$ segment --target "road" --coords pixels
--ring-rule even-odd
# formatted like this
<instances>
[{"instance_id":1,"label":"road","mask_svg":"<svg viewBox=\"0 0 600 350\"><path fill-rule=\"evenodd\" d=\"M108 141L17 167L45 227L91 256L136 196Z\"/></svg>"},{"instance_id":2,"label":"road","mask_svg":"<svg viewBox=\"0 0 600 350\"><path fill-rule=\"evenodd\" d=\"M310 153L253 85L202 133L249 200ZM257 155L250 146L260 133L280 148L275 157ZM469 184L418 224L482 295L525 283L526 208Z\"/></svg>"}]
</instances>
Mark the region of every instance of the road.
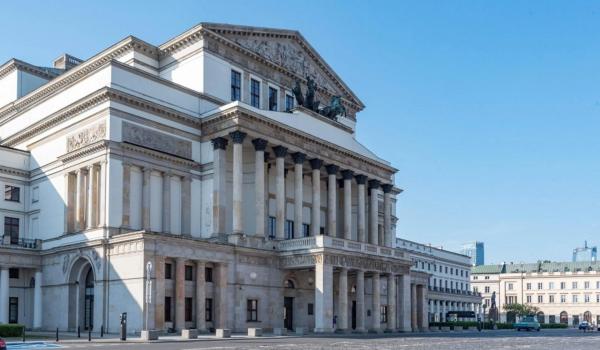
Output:
<instances>
[{"instance_id":1,"label":"road","mask_svg":"<svg viewBox=\"0 0 600 350\"><path fill-rule=\"evenodd\" d=\"M160 350L243 349L295 349L306 350L329 349L377 349L448 350L452 349L469 350L521 349L536 350L595 350L600 349L600 332L583 333L572 329L567 330L543 330L539 332L518 332L510 330L489 331L480 333L473 332L455 333L430 333L399 335L348 335L318 336L263 338L253 338L237 337L227 340L207 339L191 341L164 341L156 343L121 342L72 342L68 341L60 343L63 349L107 349L118 350L122 349L133 350L139 349ZM13 349L29 349L22 346L16 347L8 347ZM31 347L30 349L39 349L43 347Z\"/></svg>"}]
</instances>

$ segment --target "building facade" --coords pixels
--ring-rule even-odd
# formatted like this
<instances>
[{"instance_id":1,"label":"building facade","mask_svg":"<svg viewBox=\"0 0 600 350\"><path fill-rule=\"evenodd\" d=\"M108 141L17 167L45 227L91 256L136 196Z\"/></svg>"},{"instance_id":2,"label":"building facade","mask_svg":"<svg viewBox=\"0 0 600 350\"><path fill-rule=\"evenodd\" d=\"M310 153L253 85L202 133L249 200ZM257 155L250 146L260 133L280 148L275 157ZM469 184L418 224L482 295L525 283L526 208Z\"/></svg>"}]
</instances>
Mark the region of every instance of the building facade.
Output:
<instances>
[{"instance_id":1,"label":"building facade","mask_svg":"<svg viewBox=\"0 0 600 350\"><path fill-rule=\"evenodd\" d=\"M410 270L413 263L406 249L395 248L395 200L401 190L394 186L395 168L359 143L355 137L356 115L365 106L298 31L203 23L158 46L130 36L84 61L64 54L48 69L13 59L0 67L0 160L0 184L6 193L0 211L4 223L0 248L0 323L18 322L35 329L61 330L90 329L118 332L120 313L127 312L129 331L225 328L242 332L251 326L279 331L301 327L319 332L344 331L415 331L427 329L428 271ZM150 305L144 301L150 291Z\"/></svg>"},{"instance_id":2,"label":"building facade","mask_svg":"<svg viewBox=\"0 0 600 350\"><path fill-rule=\"evenodd\" d=\"M481 299L480 294L471 290L470 286L471 262L469 257L461 254L396 237L396 247L406 249L412 261L411 271L418 271L429 275L428 314L430 322L442 322L454 320L454 318L448 318L448 313L468 311L474 312L475 317L482 316Z\"/></svg>"},{"instance_id":3,"label":"building facade","mask_svg":"<svg viewBox=\"0 0 600 350\"><path fill-rule=\"evenodd\" d=\"M514 322L516 316L504 311L504 304L519 303L529 304L539 308L538 319L540 323L563 323L574 327L584 320L596 324L600 324L600 264L595 262L545 262L521 264L486 265L474 267L471 276L471 282L474 290L482 293L484 306L488 311L493 293L495 293L500 322Z\"/></svg>"},{"instance_id":4,"label":"building facade","mask_svg":"<svg viewBox=\"0 0 600 350\"><path fill-rule=\"evenodd\" d=\"M484 242L471 242L463 244L462 248L459 253L470 257L472 266L477 266L485 264L484 251Z\"/></svg>"}]
</instances>

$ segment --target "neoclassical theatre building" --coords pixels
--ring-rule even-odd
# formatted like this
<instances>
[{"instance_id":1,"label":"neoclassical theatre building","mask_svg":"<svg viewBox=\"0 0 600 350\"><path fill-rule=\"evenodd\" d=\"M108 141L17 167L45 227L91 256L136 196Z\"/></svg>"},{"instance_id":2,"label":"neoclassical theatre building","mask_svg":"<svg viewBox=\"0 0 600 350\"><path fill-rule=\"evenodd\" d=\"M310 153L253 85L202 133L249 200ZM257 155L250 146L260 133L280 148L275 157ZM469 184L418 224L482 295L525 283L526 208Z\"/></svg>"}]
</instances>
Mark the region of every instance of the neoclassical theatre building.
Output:
<instances>
[{"instance_id":1,"label":"neoclassical theatre building","mask_svg":"<svg viewBox=\"0 0 600 350\"><path fill-rule=\"evenodd\" d=\"M0 220L4 222L0 247L0 323L17 322L35 329L86 330L118 332L120 313L127 312L130 333L146 328L164 331L196 328L202 331L221 328L239 332L254 327L277 331L298 328L318 332L347 331L414 331L428 329L428 272L415 269L407 250L395 247L395 201L401 190L394 186L395 168L355 140L357 114L365 106L298 31L203 23L158 46L130 36L84 61L64 54L48 68L13 59L0 67L0 183L5 195L0 202ZM145 265L153 263L149 276Z\"/></svg>"}]
</instances>

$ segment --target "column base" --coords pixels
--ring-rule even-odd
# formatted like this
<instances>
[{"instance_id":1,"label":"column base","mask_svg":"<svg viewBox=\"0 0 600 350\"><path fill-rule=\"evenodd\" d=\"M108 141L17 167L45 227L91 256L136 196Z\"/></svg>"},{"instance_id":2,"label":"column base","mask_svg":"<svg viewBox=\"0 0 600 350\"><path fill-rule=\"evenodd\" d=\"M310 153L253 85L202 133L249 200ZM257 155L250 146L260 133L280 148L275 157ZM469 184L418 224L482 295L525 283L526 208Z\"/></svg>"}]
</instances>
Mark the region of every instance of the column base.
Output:
<instances>
[{"instance_id":1,"label":"column base","mask_svg":"<svg viewBox=\"0 0 600 350\"><path fill-rule=\"evenodd\" d=\"M314 328L314 333L333 333L333 328Z\"/></svg>"}]
</instances>

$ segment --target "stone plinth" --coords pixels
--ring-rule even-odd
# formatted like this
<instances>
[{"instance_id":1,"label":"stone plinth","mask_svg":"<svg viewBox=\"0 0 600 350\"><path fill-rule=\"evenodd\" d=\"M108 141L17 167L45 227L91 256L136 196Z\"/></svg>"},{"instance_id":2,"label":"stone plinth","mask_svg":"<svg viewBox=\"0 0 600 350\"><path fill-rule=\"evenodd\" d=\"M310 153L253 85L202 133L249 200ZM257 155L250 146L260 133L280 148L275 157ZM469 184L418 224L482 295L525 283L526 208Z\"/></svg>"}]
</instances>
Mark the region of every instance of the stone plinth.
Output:
<instances>
[{"instance_id":1,"label":"stone plinth","mask_svg":"<svg viewBox=\"0 0 600 350\"><path fill-rule=\"evenodd\" d=\"M182 329L181 334L182 338L187 339L194 339L198 338L198 330L196 329Z\"/></svg>"},{"instance_id":2,"label":"stone plinth","mask_svg":"<svg viewBox=\"0 0 600 350\"><path fill-rule=\"evenodd\" d=\"M156 330L142 330L141 333L141 339L144 341L158 340L158 336L159 332Z\"/></svg>"},{"instance_id":3,"label":"stone plinth","mask_svg":"<svg viewBox=\"0 0 600 350\"><path fill-rule=\"evenodd\" d=\"M216 337L219 338L230 338L231 336L231 330L229 329L216 329Z\"/></svg>"},{"instance_id":4,"label":"stone plinth","mask_svg":"<svg viewBox=\"0 0 600 350\"><path fill-rule=\"evenodd\" d=\"M262 336L263 332L262 333L262 328L248 328L248 336L253 337L258 337Z\"/></svg>"}]
</instances>

